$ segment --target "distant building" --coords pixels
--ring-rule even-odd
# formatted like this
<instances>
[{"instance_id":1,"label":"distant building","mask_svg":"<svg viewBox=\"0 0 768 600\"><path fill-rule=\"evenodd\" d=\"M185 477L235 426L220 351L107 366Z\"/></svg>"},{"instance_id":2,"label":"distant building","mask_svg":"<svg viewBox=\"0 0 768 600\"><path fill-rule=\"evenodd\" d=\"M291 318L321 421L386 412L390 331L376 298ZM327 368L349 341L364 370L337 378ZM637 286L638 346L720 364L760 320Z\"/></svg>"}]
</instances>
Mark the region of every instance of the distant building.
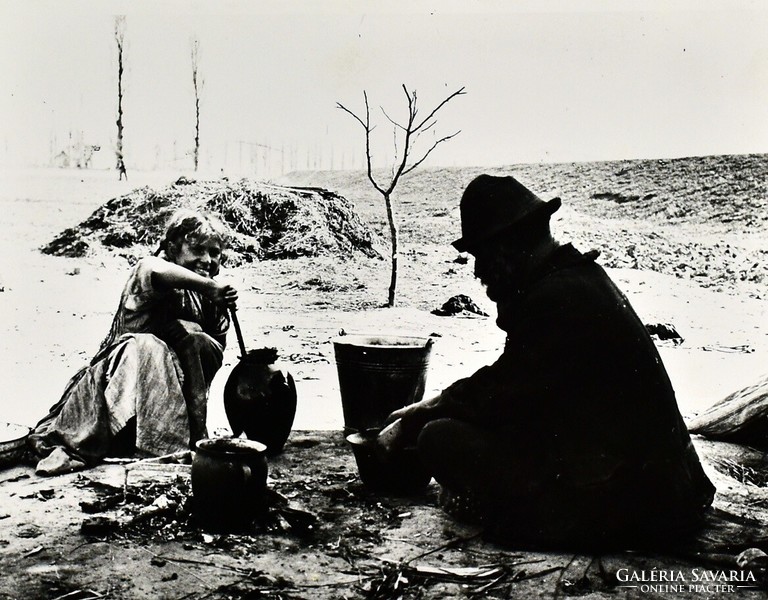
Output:
<instances>
[{"instance_id":1,"label":"distant building","mask_svg":"<svg viewBox=\"0 0 768 600\"><path fill-rule=\"evenodd\" d=\"M53 157L53 166L60 168L70 168L70 158L67 152L62 151Z\"/></svg>"},{"instance_id":2,"label":"distant building","mask_svg":"<svg viewBox=\"0 0 768 600\"><path fill-rule=\"evenodd\" d=\"M113 157L107 153L101 151L102 149L100 145L76 143L54 155L52 160L53 166L58 168L101 169L107 169L113 167Z\"/></svg>"}]
</instances>

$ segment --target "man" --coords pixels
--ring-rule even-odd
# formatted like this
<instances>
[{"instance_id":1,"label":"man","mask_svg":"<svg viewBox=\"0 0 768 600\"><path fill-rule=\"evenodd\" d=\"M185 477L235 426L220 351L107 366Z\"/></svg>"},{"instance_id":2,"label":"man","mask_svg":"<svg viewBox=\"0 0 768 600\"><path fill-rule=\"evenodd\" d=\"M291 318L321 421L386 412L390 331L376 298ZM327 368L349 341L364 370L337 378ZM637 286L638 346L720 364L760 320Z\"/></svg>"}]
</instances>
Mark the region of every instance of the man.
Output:
<instances>
[{"instance_id":1,"label":"man","mask_svg":"<svg viewBox=\"0 0 768 600\"><path fill-rule=\"evenodd\" d=\"M417 440L420 455L446 493L449 513L469 504L496 540L538 547L625 547L672 542L695 528L713 498L714 488L704 473L679 412L671 383L652 340L628 301L595 260L596 252L582 254L570 244L560 245L550 234L549 218L560 206L560 198L544 202L513 178L481 175L469 184L461 200L462 236L453 246L475 256L475 273L498 308L497 325L508 334L501 358L467 378L458 381L436 396L391 413L388 422L397 422L394 444Z\"/></svg>"}]
</instances>

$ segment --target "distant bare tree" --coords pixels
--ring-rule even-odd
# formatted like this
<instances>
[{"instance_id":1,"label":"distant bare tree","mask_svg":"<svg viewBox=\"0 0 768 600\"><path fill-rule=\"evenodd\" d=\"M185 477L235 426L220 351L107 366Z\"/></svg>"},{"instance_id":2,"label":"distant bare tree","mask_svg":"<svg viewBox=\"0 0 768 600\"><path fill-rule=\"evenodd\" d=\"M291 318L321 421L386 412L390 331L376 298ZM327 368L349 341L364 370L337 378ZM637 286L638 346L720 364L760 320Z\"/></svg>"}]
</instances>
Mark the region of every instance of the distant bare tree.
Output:
<instances>
[{"instance_id":1,"label":"distant bare tree","mask_svg":"<svg viewBox=\"0 0 768 600\"><path fill-rule=\"evenodd\" d=\"M118 107L116 124L117 128L116 155L116 166L119 172L119 178L121 181L124 175L127 180L127 174L125 166L123 150L123 109L122 105L123 101L123 83L124 63L125 35L125 15L115 16L114 33L118 51Z\"/></svg>"},{"instance_id":2,"label":"distant bare tree","mask_svg":"<svg viewBox=\"0 0 768 600\"><path fill-rule=\"evenodd\" d=\"M419 166L435 149L440 144L458 135L459 131L438 139L432 143L430 147L416 154L419 158L413 159L416 143L420 135L433 129L436 125L435 114L447 103L456 96L465 94L463 87L449 95L443 100L422 119L418 119L417 98L416 90L410 93L404 84L402 88L407 99L408 117L404 125L389 117L382 107L383 116L394 126L395 146L395 156L391 170L389 181L381 184L374 178L372 165L371 134L374 128L371 122L370 111L367 93L363 91L365 106L365 116L362 118L342 104L337 102L337 107L348 113L360 123L365 132L365 145L367 165L367 176L372 185L384 198L390 231L391 247L391 275L387 306L392 308L396 303L398 264L398 229L392 202L392 194L401 177L409 173ZM402 139L402 154L398 160L397 140Z\"/></svg>"},{"instance_id":3,"label":"distant bare tree","mask_svg":"<svg viewBox=\"0 0 768 600\"><path fill-rule=\"evenodd\" d=\"M191 41L192 78L195 98L195 131L194 164L194 170L198 171L199 157L200 137L199 133L200 127L200 94L202 90L204 82L202 77L199 73L199 40L194 36Z\"/></svg>"}]
</instances>

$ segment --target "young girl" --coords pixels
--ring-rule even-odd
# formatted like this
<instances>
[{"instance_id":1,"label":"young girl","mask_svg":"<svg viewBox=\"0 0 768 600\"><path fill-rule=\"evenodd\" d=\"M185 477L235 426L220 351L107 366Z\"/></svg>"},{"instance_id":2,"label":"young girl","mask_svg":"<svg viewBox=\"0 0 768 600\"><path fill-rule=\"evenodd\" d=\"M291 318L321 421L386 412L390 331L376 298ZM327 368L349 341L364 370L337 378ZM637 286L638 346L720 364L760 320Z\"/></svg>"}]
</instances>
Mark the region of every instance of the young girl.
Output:
<instances>
[{"instance_id":1,"label":"young girl","mask_svg":"<svg viewBox=\"0 0 768 600\"><path fill-rule=\"evenodd\" d=\"M222 362L226 333L229 327L227 308L236 306L237 292L233 287L215 281L228 237L223 226L214 216L182 209L171 216L164 239L155 255L141 259L128 277L109 333L91 363L70 380L61 399L28 437L32 449L41 459L37 471L42 474L54 474L81 468L111 454L163 455L192 447L197 440L206 436L207 397L210 384Z\"/></svg>"}]
</instances>

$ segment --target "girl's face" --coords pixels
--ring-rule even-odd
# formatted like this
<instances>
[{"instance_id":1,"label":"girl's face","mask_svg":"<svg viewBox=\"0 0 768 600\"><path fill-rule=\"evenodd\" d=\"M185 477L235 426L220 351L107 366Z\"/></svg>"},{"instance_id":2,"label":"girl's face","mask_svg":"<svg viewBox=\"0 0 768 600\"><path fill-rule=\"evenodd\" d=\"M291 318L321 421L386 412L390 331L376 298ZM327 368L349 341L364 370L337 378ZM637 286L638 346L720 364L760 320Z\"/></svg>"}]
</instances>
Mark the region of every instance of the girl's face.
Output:
<instances>
[{"instance_id":1,"label":"girl's face","mask_svg":"<svg viewBox=\"0 0 768 600\"><path fill-rule=\"evenodd\" d=\"M212 277L218 274L222 256L222 251L221 244L218 240L209 238L202 238L198 239L185 240L180 246L175 247L176 251L171 254L173 262L190 270L204 277Z\"/></svg>"}]
</instances>

